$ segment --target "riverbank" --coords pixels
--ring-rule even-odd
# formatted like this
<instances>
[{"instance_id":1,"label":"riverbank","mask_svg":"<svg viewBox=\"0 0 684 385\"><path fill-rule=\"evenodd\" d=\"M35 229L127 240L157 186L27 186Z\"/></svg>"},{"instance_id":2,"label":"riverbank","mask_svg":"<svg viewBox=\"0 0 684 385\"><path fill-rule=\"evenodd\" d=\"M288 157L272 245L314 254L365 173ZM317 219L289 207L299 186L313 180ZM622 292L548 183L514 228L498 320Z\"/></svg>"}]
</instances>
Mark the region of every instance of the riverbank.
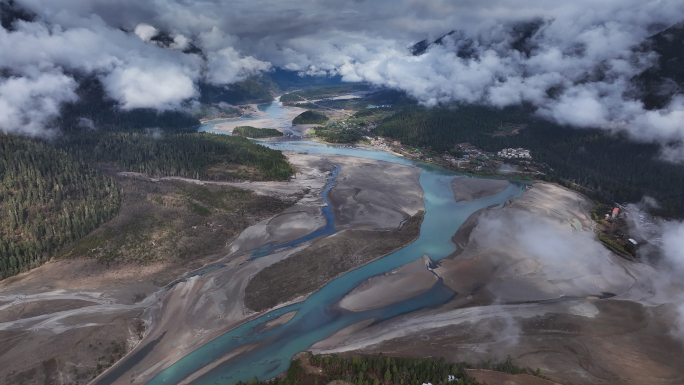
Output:
<instances>
[{"instance_id":1,"label":"riverbank","mask_svg":"<svg viewBox=\"0 0 684 385\"><path fill-rule=\"evenodd\" d=\"M510 354L519 365L541 369L544 374L556 382L580 384L611 383L619 384L674 383L684 380L684 373L678 365L684 357L682 345L664 330L673 322L672 304L658 297L652 280L655 273L649 266L625 261L606 250L593 235L590 214L591 202L569 190L551 184L537 183L518 198L512 200L499 210L479 210L459 231L460 249L450 257L439 262L434 271L458 296L443 306L400 316L385 322L317 343L312 350L316 353L370 354L380 352L395 356L424 357L428 356L477 362L492 358L500 360ZM358 298L361 292L373 298L362 298L366 302L400 300L404 297L384 288L391 287L392 275L374 277L349 294ZM418 268L413 275L417 279L426 271ZM349 307L349 300L340 303ZM401 279L410 279L408 274Z\"/></svg>"},{"instance_id":2,"label":"riverbank","mask_svg":"<svg viewBox=\"0 0 684 385\"><path fill-rule=\"evenodd\" d=\"M423 257L403 266L381 275L373 277L365 281L343 297L339 304L343 308L353 311L364 311L398 302L425 292L435 285L442 276L438 273L439 269L433 270L433 264L428 255L424 253ZM456 201L471 201L500 193L510 185L509 181L494 180L465 177L460 177L452 179L451 186ZM462 288L458 288L457 292L462 292Z\"/></svg>"}]
</instances>

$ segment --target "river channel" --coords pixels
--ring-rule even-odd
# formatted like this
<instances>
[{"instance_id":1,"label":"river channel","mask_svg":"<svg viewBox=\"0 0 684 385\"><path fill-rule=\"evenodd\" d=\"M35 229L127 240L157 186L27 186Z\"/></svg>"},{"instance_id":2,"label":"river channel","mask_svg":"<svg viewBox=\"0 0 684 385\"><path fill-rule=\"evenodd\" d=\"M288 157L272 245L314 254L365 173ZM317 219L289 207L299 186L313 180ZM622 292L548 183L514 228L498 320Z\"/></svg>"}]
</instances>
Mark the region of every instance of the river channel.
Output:
<instances>
[{"instance_id":1,"label":"river channel","mask_svg":"<svg viewBox=\"0 0 684 385\"><path fill-rule=\"evenodd\" d=\"M254 378L265 379L271 378L286 370L293 355L304 350L344 328L362 321L371 319L376 323L404 314L425 308L439 306L449 301L459 294L451 290L439 280L430 290L420 295L376 309L360 312L352 312L340 308L337 304L342 297L366 279L387 272L417 259L426 253L434 262L446 257L457 249L450 239L467 218L479 209L492 206L500 206L507 201L521 195L525 187L522 183L514 182L505 190L495 195L472 201L455 202L450 180L459 177L469 177L432 165L416 162L380 151L350 146L335 146L299 140L290 141L258 142L268 147L284 151L291 150L311 153L360 157L403 164L409 164L421 167L420 184L424 192L425 214L418 239L408 246L389 255L350 272L334 280L302 302L267 313L224 334L182 358L149 381L149 385L166 385L178 383L203 367L239 348L246 347L244 352L218 365L190 383L195 384L229 384ZM298 312L288 323L266 330L262 326L267 322L293 310ZM259 108L275 115L287 112L274 103ZM220 121L201 126L201 131L217 132L210 127ZM326 234L333 232L334 217L330 216ZM332 177L329 188L335 182Z\"/></svg>"}]
</instances>

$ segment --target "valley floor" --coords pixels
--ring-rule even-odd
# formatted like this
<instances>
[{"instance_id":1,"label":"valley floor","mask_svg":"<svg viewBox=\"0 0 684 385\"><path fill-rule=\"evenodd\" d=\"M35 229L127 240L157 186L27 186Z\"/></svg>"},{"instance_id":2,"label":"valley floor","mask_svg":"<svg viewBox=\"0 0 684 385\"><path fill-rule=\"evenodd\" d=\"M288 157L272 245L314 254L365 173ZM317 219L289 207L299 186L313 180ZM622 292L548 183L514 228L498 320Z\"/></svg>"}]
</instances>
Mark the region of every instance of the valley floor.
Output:
<instances>
[{"instance_id":1,"label":"valley floor","mask_svg":"<svg viewBox=\"0 0 684 385\"><path fill-rule=\"evenodd\" d=\"M15 384L30 383L85 384L98 375L95 384L143 384L184 356L227 331L270 310L301 301L338 276L409 244L417 237L424 206L419 167L349 157L288 152L288 159L298 170L296 177L284 182L205 182L175 178L153 179L137 174L108 170L125 186L126 198L120 215L69 249L61 257L37 269L0 282L0 383ZM364 281L336 304L346 311L359 312L404 300L442 284L458 294L448 303L399 316L377 324L367 321L348 327L311 347L317 353L367 354L380 352L397 356L432 357L477 363L510 355L518 365L540 370L554 381L566 384L675 384L684 382L684 348L670 333L675 311L663 288L655 285L658 275L649 265L627 261L606 250L596 239L590 217L591 202L576 193L552 184L536 183L501 208L485 208L472 215L453 237L457 252L438 262L429 256ZM284 244L326 226L321 194L335 165L340 167L336 184L328 195L335 217L336 235L313 239L253 260L250 251L267 244ZM456 201L476 200L506 190L508 181L459 177L450 184ZM291 320L295 312L288 312L264 325L268 330ZM209 364L206 370L255 347L248 345Z\"/></svg>"}]
</instances>

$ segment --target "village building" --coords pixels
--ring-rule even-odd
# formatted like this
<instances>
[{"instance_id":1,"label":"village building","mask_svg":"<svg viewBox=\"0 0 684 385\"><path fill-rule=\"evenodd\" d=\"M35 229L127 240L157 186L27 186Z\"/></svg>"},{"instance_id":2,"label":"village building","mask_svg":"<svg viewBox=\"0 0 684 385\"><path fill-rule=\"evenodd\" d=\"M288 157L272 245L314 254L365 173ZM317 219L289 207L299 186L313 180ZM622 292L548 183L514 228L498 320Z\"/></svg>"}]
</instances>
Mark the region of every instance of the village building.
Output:
<instances>
[{"instance_id":1,"label":"village building","mask_svg":"<svg viewBox=\"0 0 684 385\"><path fill-rule=\"evenodd\" d=\"M508 148L500 151L496 154L501 158L508 159L530 159L532 158L529 150L521 148Z\"/></svg>"}]
</instances>

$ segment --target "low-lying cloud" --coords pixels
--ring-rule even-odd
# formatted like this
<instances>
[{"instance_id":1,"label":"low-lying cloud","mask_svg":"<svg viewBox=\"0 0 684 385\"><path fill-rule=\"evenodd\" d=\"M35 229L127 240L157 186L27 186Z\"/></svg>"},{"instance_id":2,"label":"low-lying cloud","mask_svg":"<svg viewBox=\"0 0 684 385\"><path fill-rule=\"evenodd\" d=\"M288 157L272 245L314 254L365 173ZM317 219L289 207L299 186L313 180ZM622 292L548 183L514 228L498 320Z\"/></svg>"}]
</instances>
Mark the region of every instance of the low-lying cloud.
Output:
<instances>
[{"instance_id":1,"label":"low-lying cloud","mask_svg":"<svg viewBox=\"0 0 684 385\"><path fill-rule=\"evenodd\" d=\"M490 210L481 215L470 236L465 258L478 254L486 256L496 267L496 280L488 283L487 290L503 303L549 299L556 295L580 297L610 293L616 294L620 300L632 300L650 307L663 306L667 311L658 313L659 321L669 326L671 335L684 343L684 283L681 278L684 274L684 221L658 221L649 216L648 209L658 208L658 202L647 197L641 202L627 207L630 235L640 242L638 262L630 262L612 254L596 237L593 231L575 231L565 216L545 209L541 213L528 212L529 207L518 209L513 205L504 210ZM575 314L591 317L596 316L599 311L588 303L584 308L574 308Z\"/></svg>"},{"instance_id":2,"label":"low-lying cloud","mask_svg":"<svg viewBox=\"0 0 684 385\"><path fill-rule=\"evenodd\" d=\"M627 219L630 229L630 235L641 243L638 252L641 261L655 267L658 277L652 280L653 290L658 297L653 302L666 304L675 314L674 323L671 327L671 334L684 343L684 283L681 278L684 274L684 221L655 219L648 212L660 207L657 201L647 196L637 203L628 205L627 209L628 215Z\"/></svg>"},{"instance_id":3,"label":"low-lying cloud","mask_svg":"<svg viewBox=\"0 0 684 385\"><path fill-rule=\"evenodd\" d=\"M594 234L589 231L573 231L566 218L546 217L521 210L510 210L505 212L493 211L486 212L478 219L478 223L470 237L470 242L476 244L479 250L507 250L501 261L497 273L498 277L518 278L526 280L530 286L522 294L533 296L529 298L517 298L517 300L550 299L554 294L578 297L593 295L599 295L603 292L619 293L627 290L634 281L613 259L610 252L597 241ZM504 299L516 294L507 288L502 288L500 295ZM555 283L549 286L550 281Z\"/></svg>"},{"instance_id":4,"label":"low-lying cloud","mask_svg":"<svg viewBox=\"0 0 684 385\"><path fill-rule=\"evenodd\" d=\"M627 132L635 140L660 143L663 147L663 158L675 162L684 160L683 98L677 97L664 109L650 112L630 93L630 79L656 63L657 57L647 48L633 49L651 35L684 19L684 3L677 0L627 0L556 2L537 0L491 0L471 2L401 0L389 2L318 0L304 3L292 0L209 2L166 0L152 2L101 0L58 0L47 2L36 0L15 1L38 16L33 22L15 22L15 31L0 31L0 49L15 54L0 57L0 67L9 76L36 78L37 74L56 70L64 75L77 71L96 74L105 81L108 94L125 108L147 107L161 109L179 108L186 101L196 99L198 81L224 86L275 66L312 75L342 75L345 81L362 81L403 90L427 106L455 102L477 103L500 107L526 102L535 106L541 116L567 125ZM410 55L408 47L424 38L431 41L451 30L457 30L419 56ZM162 32L174 41L162 46L154 39ZM184 52L191 44L202 49L203 55ZM2 131L21 132L24 128L2 124Z\"/></svg>"},{"instance_id":5,"label":"low-lying cloud","mask_svg":"<svg viewBox=\"0 0 684 385\"><path fill-rule=\"evenodd\" d=\"M56 132L45 129L46 124L52 119L58 116L61 103L68 101L75 101L77 97L75 93L76 83L72 78L59 73L44 73L31 77L11 77L0 81L0 126L5 132L21 134L32 136L52 136Z\"/></svg>"}]
</instances>

